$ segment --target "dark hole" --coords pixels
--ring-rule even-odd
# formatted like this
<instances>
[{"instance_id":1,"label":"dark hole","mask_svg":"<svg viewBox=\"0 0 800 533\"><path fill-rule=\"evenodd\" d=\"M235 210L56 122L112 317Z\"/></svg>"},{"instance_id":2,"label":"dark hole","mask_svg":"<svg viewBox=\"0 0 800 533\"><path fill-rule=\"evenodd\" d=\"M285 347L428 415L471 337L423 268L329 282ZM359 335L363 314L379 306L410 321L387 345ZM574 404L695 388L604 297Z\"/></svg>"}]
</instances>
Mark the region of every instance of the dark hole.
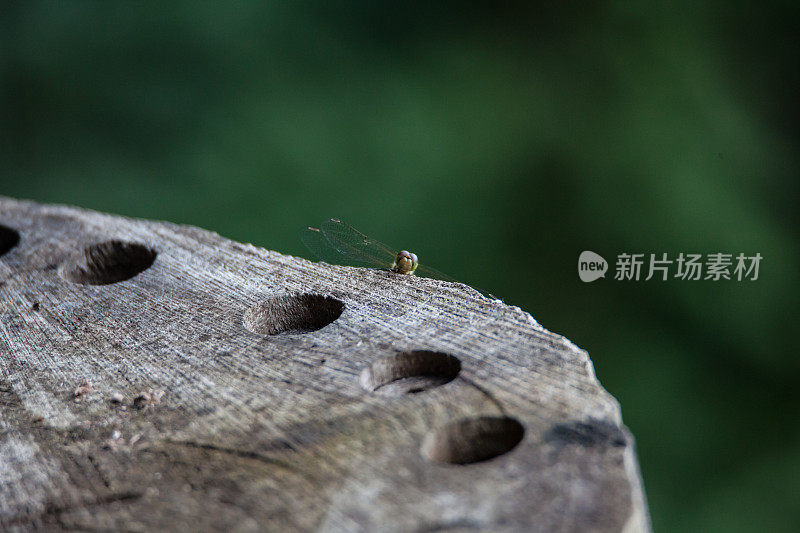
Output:
<instances>
[{"instance_id":1,"label":"dark hole","mask_svg":"<svg viewBox=\"0 0 800 533\"><path fill-rule=\"evenodd\" d=\"M20 237L19 233L15 230L4 225L0 225L0 256L4 255L17 245L19 243Z\"/></svg>"}]
</instances>

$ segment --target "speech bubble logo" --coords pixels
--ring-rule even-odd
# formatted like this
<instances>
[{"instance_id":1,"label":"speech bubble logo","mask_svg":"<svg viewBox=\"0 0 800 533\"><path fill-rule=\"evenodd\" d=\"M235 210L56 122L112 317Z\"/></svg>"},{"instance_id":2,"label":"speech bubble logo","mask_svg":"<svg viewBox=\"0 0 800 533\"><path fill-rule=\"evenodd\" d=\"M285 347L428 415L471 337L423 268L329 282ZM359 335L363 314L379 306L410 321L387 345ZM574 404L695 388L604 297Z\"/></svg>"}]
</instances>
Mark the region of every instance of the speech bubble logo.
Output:
<instances>
[{"instance_id":1,"label":"speech bubble logo","mask_svg":"<svg viewBox=\"0 0 800 533\"><path fill-rule=\"evenodd\" d=\"M608 264L604 258L598 254L588 250L581 253L578 260L578 273L582 282L592 282L604 276L608 269Z\"/></svg>"}]
</instances>

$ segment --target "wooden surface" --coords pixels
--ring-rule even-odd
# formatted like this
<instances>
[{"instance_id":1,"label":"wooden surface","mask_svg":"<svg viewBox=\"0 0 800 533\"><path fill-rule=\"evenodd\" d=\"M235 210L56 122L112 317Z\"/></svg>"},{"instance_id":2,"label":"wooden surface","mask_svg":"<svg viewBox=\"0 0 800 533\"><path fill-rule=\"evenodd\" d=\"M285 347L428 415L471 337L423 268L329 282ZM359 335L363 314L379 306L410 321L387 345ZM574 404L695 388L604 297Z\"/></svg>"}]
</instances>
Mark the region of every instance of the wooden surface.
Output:
<instances>
[{"instance_id":1,"label":"wooden surface","mask_svg":"<svg viewBox=\"0 0 800 533\"><path fill-rule=\"evenodd\" d=\"M198 228L124 218L68 207L43 205L0 197L0 527L9 529L154 530L490 531L648 531L649 522L631 434L621 424L619 404L597 383L588 355L563 337L546 331L525 311L485 297L464 285L397 275L386 271L325 265L231 241Z\"/></svg>"}]
</instances>

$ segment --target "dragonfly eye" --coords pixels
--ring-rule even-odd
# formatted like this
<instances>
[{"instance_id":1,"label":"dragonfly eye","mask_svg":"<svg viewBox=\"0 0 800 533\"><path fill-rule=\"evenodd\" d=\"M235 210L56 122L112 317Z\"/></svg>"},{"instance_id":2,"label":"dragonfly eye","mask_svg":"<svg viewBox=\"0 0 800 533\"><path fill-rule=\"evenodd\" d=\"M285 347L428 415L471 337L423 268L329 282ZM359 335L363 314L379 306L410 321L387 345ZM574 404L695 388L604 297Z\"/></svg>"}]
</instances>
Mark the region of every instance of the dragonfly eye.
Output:
<instances>
[{"instance_id":1,"label":"dragonfly eye","mask_svg":"<svg viewBox=\"0 0 800 533\"><path fill-rule=\"evenodd\" d=\"M403 274L413 274L418 265L418 259L416 255L405 250L398 252L393 270L398 273Z\"/></svg>"}]
</instances>

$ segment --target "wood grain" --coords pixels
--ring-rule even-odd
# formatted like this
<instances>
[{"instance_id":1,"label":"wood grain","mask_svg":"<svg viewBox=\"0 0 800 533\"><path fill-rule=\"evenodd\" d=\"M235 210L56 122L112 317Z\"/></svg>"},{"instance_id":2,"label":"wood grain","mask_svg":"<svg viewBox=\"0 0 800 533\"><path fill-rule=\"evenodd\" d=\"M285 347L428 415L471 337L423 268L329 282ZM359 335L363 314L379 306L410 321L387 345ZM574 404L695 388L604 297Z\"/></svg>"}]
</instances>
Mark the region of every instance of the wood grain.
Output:
<instances>
[{"instance_id":1,"label":"wood grain","mask_svg":"<svg viewBox=\"0 0 800 533\"><path fill-rule=\"evenodd\" d=\"M112 216L75 208L39 204L0 197L0 526L11 529L159 530L490 531L648 531L649 521L632 437L621 424L619 404L598 384L588 355L562 336L546 331L528 314L460 284L397 275L385 271L326 265L231 241L199 228Z\"/></svg>"}]
</instances>

